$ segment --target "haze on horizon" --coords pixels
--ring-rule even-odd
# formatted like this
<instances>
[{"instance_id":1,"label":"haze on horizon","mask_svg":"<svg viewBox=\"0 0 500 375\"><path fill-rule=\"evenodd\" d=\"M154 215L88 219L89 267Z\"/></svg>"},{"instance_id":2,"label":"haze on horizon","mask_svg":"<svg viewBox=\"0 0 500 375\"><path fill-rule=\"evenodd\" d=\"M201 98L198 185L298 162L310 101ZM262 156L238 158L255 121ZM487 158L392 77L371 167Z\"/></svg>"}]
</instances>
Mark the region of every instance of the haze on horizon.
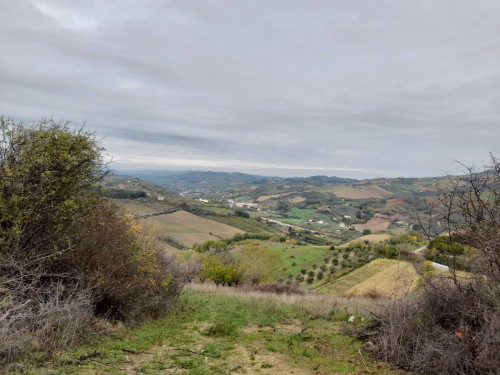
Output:
<instances>
[{"instance_id":1,"label":"haze on horizon","mask_svg":"<svg viewBox=\"0 0 500 375\"><path fill-rule=\"evenodd\" d=\"M77 127L84 123L103 137L103 145L113 157L113 170L151 169L236 171L262 175L293 176L328 175L357 178L405 176L436 176L457 170L453 160L480 166L488 162L489 152L500 156L500 2L494 0L344 1L304 1L286 0L264 1L205 0L159 1L58 1L44 0L16 1L0 0L0 50L0 114L15 120L34 121L44 117L69 120Z\"/></svg>"}]
</instances>

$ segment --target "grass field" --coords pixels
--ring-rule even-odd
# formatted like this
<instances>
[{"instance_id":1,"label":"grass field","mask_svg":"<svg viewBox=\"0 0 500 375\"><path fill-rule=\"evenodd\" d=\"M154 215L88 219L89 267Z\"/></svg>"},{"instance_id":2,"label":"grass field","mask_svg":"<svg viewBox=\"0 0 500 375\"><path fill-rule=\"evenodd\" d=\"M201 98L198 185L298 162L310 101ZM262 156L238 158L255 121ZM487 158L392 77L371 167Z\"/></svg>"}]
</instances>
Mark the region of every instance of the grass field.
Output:
<instances>
[{"instance_id":1,"label":"grass field","mask_svg":"<svg viewBox=\"0 0 500 375\"><path fill-rule=\"evenodd\" d=\"M408 262L386 259L377 259L362 266L335 280L318 285L315 289L315 291L328 294L341 295L363 295L369 292L375 291L382 296L399 296L415 288L418 275L413 266Z\"/></svg>"},{"instance_id":2,"label":"grass field","mask_svg":"<svg viewBox=\"0 0 500 375\"><path fill-rule=\"evenodd\" d=\"M317 264L319 266L323 264L325 256L328 256L330 251L329 247L311 246L303 246L286 244L273 244L266 246L269 250L280 254L286 269L285 274L290 274L299 275L301 269L311 269L313 264Z\"/></svg>"},{"instance_id":3,"label":"grass field","mask_svg":"<svg viewBox=\"0 0 500 375\"><path fill-rule=\"evenodd\" d=\"M178 211L169 214L154 216L145 219L147 223L153 223L157 231L162 235L168 235L185 246L190 247L197 243L202 243L209 240L216 240L231 237L238 233L244 233L243 230L221 223L194 215L185 211Z\"/></svg>"},{"instance_id":4,"label":"grass field","mask_svg":"<svg viewBox=\"0 0 500 375\"><path fill-rule=\"evenodd\" d=\"M225 207L217 205L208 205L204 204L202 207L203 209L214 213L214 214L223 215L229 214L233 213L233 211Z\"/></svg>"},{"instance_id":5,"label":"grass field","mask_svg":"<svg viewBox=\"0 0 500 375\"><path fill-rule=\"evenodd\" d=\"M357 374L365 373L378 374L402 374L404 373L372 358L369 353L361 349L362 342L340 334L347 321L345 305L348 313L356 313L356 306L368 305L361 309L367 313L372 301L365 299L326 298L268 295L252 293L247 295L234 289L202 286L184 294L178 306L164 318L129 329L112 327L112 335L95 337L90 344L56 354L50 363L40 367L26 365L18 372L14 369L11 373L50 374L79 374L86 375L109 374L123 375L130 374L182 374L205 375L254 374L296 375Z\"/></svg>"},{"instance_id":6,"label":"grass field","mask_svg":"<svg viewBox=\"0 0 500 375\"><path fill-rule=\"evenodd\" d=\"M154 214L163 212L171 210L173 206L167 203L159 201L151 200L140 200L136 199L132 200L126 199L114 200L124 207L126 211L141 216Z\"/></svg>"}]
</instances>

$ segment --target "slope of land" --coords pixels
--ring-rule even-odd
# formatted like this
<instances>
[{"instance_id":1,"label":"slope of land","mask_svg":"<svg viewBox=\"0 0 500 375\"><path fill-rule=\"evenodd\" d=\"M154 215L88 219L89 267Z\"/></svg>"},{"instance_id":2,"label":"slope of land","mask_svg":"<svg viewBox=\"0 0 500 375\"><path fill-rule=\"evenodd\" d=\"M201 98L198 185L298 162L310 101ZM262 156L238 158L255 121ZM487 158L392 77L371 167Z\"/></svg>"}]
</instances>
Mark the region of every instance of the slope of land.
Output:
<instances>
[{"instance_id":1,"label":"slope of land","mask_svg":"<svg viewBox=\"0 0 500 375\"><path fill-rule=\"evenodd\" d=\"M382 242L389 239L391 236L390 234L382 233L378 234L371 234L362 236L351 241L345 243L339 246L340 247L344 247L350 244L358 243L366 241L371 242Z\"/></svg>"},{"instance_id":2,"label":"slope of land","mask_svg":"<svg viewBox=\"0 0 500 375\"><path fill-rule=\"evenodd\" d=\"M360 199L377 198L381 198L388 197L394 194L378 186L374 185L362 186L364 185L357 185L347 186L344 185L340 186L336 186L332 188L323 190L334 193L337 197L351 199Z\"/></svg>"},{"instance_id":3,"label":"slope of land","mask_svg":"<svg viewBox=\"0 0 500 375\"><path fill-rule=\"evenodd\" d=\"M369 353L361 349L362 343L341 333L348 317L344 312L369 314L371 300L358 300L329 297L268 295L261 293L243 293L233 288L202 287L184 294L179 305L165 317L131 329L107 326L112 335L99 338L87 345L57 354L49 365L43 368L30 368L28 372L34 375L49 374L199 374L214 375L237 374L262 374L285 375L293 374L318 375L344 373L401 374L405 373L373 358ZM25 365L20 373L26 373Z\"/></svg>"},{"instance_id":4,"label":"slope of land","mask_svg":"<svg viewBox=\"0 0 500 375\"><path fill-rule=\"evenodd\" d=\"M245 231L212 220L197 216L183 210L168 214L152 216L146 219L145 223L149 224L152 223L157 231L166 236L170 236L176 241L186 246L191 247L197 243L199 244L209 240L215 240L232 237L238 233L245 233Z\"/></svg>"},{"instance_id":5,"label":"slope of land","mask_svg":"<svg viewBox=\"0 0 500 375\"><path fill-rule=\"evenodd\" d=\"M321 284L314 289L318 292L337 295L343 294L346 295L366 295L374 292L379 295L391 297L392 296L401 296L415 288L418 276L412 264L407 262L387 259L377 259L335 280Z\"/></svg>"}]
</instances>

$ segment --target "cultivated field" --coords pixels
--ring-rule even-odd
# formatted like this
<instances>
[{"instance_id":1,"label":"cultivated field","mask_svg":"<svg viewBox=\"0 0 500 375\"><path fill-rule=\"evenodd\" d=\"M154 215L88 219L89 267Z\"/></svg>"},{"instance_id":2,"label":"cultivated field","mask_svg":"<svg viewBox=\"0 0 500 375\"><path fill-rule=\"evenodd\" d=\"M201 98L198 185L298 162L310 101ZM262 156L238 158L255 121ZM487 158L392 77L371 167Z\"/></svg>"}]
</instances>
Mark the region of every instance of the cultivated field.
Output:
<instances>
[{"instance_id":1,"label":"cultivated field","mask_svg":"<svg viewBox=\"0 0 500 375\"><path fill-rule=\"evenodd\" d=\"M297 196L293 198L289 201L292 203L300 203L305 201L306 199L306 198L299 196Z\"/></svg>"},{"instance_id":2,"label":"cultivated field","mask_svg":"<svg viewBox=\"0 0 500 375\"><path fill-rule=\"evenodd\" d=\"M266 201L270 199L283 197L289 195L293 193L287 192L289 193L284 193L268 195L260 196L257 198L257 202L262 202Z\"/></svg>"},{"instance_id":3,"label":"cultivated field","mask_svg":"<svg viewBox=\"0 0 500 375\"><path fill-rule=\"evenodd\" d=\"M415 288L418 275L412 265L408 262L385 259L377 259L341 277L330 282L326 282L322 285L319 285L315 290L322 293L341 295L366 295L375 292L382 296L401 296Z\"/></svg>"},{"instance_id":4,"label":"cultivated field","mask_svg":"<svg viewBox=\"0 0 500 375\"><path fill-rule=\"evenodd\" d=\"M191 247L196 243L201 243L210 240L216 240L231 237L238 233L246 233L243 230L232 227L228 225L194 215L185 211L178 211L173 213L163 215L153 216L145 220L155 224L156 230L162 235L166 235L171 237L185 246Z\"/></svg>"},{"instance_id":5,"label":"cultivated field","mask_svg":"<svg viewBox=\"0 0 500 375\"><path fill-rule=\"evenodd\" d=\"M379 262L383 263L384 267L375 274L369 277L350 288L346 290L343 294L348 295L365 295L371 293L375 293L384 296L396 296L400 297L406 295L414 289L417 285L417 281L419 277L414 267L410 263L406 262L384 259L378 259L370 263Z\"/></svg>"},{"instance_id":6,"label":"cultivated field","mask_svg":"<svg viewBox=\"0 0 500 375\"><path fill-rule=\"evenodd\" d=\"M384 230L389 228L391 222L391 218L385 215L380 214L376 213L373 218L370 219L367 223L363 224L356 224L354 225L355 229L361 231L367 229L371 230L372 232L375 231Z\"/></svg>"},{"instance_id":7,"label":"cultivated field","mask_svg":"<svg viewBox=\"0 0 500 375\"><path fill-rule=\"evenodd\" d=\"M338 198L357 199L382 198L393 195L392 193L378 186L373 185L363 186L353 186L336 186L321 191L327 192L331 192L335 194Z\"/></svg>"}]
</instances>

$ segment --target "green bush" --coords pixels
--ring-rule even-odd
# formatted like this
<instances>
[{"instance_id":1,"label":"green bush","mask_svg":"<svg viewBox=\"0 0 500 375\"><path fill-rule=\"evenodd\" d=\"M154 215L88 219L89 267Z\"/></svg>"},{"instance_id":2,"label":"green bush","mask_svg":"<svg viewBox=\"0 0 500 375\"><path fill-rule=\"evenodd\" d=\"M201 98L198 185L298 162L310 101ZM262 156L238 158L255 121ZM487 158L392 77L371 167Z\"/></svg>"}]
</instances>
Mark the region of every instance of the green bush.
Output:
<instances>
[{"instance_id":1,"label":"green bush","mask_svg":"<svg viewBox=\"0 0 500 375\"><path fill-rule=\"evenodd\" d=\"M161 246L143 233L132 220L106 199L97 196L98 184L106 173L101 149L94 134L83 129L72 131L67 124L58 124L51 120L43 120L32 127L2 119L0 123L0 289L2 293L0 316L9 316L9 319L0 319L0 362L9 362L17 355L36 348L37 343L43 343L44 349L63 348L84 336L93 316L99 315L135 322L143 318L162 314L178 292L178 283L172 268L174 263L168 257Z\"/></svg>"}]
</instances>

